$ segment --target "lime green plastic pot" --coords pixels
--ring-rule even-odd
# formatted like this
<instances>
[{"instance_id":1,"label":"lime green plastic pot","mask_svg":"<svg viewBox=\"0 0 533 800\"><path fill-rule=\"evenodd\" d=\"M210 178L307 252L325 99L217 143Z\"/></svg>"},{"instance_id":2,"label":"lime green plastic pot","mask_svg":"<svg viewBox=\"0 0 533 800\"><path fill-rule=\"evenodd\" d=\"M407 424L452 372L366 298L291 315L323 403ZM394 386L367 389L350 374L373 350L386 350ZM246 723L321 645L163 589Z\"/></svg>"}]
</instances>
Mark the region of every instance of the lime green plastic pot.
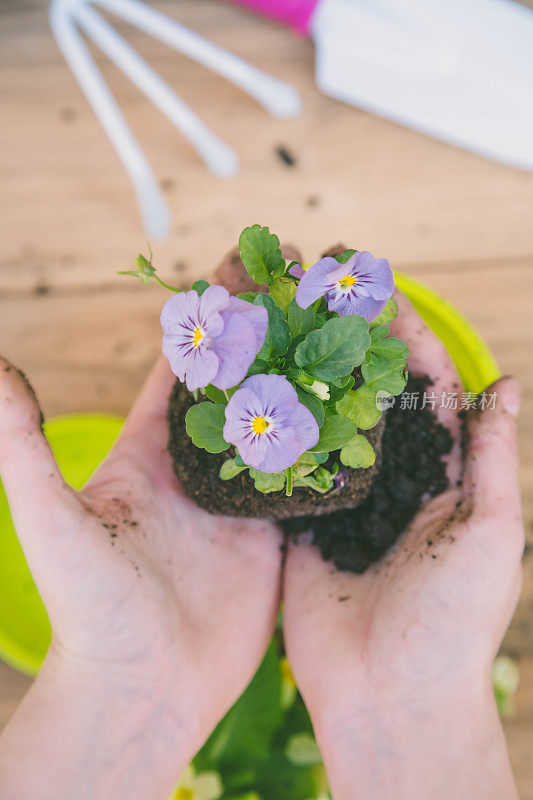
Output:
<instances>
[{"instance_id":1,"label":"lime green plastic pot","mask_svg":"<svg viewBox=\"0 0 533 800\"><path fill-rule=\"evenodd\" d=\"M449 303L438 294L424 284L406 275L395 273L396 286L409 298L425 322L441 340L459 372L465 391L480 393L501 376L498 365L487 345L470 323Z\"/></svg>"},{"instance_id":2,"label":"lime green plastic pot","mask_svg":"<svg viewBox=\"0 0 533 800\"><path fill-rule=\"evenodd\" d=\"M42 662L50 641L50 627L46 613L30 574L11 522L7 500L0 484L0 657L16 668L30 675L36 674ZM467 391L480 392L499 376L498 367L487 346L471 325L445 300L423 284L405 275L397 274L396 281L399 288L409 297L424 320L441 340L455 363ZM55 418L46 423L45 431L66 481L76 489L81 488L104 458L118 436L122 423L121 418L105 415L81 414Z\"/></svg>"}]
</instances>

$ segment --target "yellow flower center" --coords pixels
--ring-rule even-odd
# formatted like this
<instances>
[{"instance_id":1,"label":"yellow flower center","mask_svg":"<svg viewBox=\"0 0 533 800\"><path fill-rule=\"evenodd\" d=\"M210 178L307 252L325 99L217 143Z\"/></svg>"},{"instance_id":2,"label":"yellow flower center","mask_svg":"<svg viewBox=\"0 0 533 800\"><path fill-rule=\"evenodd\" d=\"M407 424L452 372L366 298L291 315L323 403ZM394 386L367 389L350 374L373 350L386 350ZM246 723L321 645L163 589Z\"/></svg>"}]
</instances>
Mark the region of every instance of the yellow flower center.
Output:
<instances>
[{"instance_id":1,"label":"yellow flower center","mask_svg":"<svg viewBox=\"0 0 533 800\"><path fill-rule=\"evenodd\" d=\"M339 283L340 287L344 288L348 288L352 286L356 283L357 279L352 275L347 275L339 281Z\"/></svg>"},{"instance_id":2,"label":"yellow flower center","mask_svg":"<svg viewBox=\"0 0 533 800\"><path fill-rule=\"evenodd\" d=\"M199 344L202 339L205 335L205 333L203 329L199 327L197 327L194 332L193 341L193 346L197 348ZM183 799L187 800L187 798Z\"/></svg>"},{"instance_id":3,"label":"yellow flower center","mask_svg":"<svg viewBox=\"0 0 533 800\"><path fill-rule=\"evenodd\" d=\"M194 800L194 794L192 790L186 787L182 787L177 789L173 797L173 800Z\"/></svg>"},{"instance_id":4,"label":"yellow flower center","mask_svg":"<svg viewBox=\"0 0 533 800\"><path fill-rule=\"evenodd\" d=\"M262 416L258 416L253 419L252 424L253 431L257 434L262 434L267 430L269 426L269 422Z\"/></svg>"}]
</instances>

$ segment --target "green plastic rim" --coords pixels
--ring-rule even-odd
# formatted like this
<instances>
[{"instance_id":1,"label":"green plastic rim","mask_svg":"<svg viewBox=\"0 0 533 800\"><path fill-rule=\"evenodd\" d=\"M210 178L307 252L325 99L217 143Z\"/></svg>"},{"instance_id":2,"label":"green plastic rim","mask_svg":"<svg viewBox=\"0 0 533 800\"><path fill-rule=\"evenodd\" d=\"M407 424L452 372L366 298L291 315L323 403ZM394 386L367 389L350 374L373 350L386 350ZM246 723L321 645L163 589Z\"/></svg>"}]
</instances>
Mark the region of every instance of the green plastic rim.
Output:
<instances>
[{"instance_id":1,"label":"green plastic rim","mask_svg":"<svg viewBox=\"0 0 533 800\"><path fill-rule=\"evenodd\" d=\"M47 615L29 571L12 524L6 497L0 483L0 658L23 673L33 676L38 672L49 645L51 632ZM395 274L397 287L406 294L426 323L442 341L454 362L467 391L480 392L499 377L500 373L496 362L486 344L476 331L454 307L425 285L405 275ZM92 414L80 414L53 418L46 423L45 432L66 481L76 489L81 488L105 457L119 434L123 420L116 416Z\"/></svg>"},{"instance_id":2,"label":"green plastic rim","mask_svg":"<svg viewBox=\"0 0 533 800\"><path fill-rule=\"evenodd\" d=\"M395 273L396 285L410 300L425 322L442 342L453 361L466 391L480 393L501 376L499 367L488 346L472 325L463 317L457 309L437 293L421 282L401 273Z\"/></svg>"},{"instance_id":3,"label":"green plastic rim","mask_svg":"<svg viewBox=\"0 0 533 800\"><path fill-rule=\"evenodd\" d=\"M33 676L37 674L49 646L51 633L48 617L28 568L11 520L6 496L0 483L0 658L23 673ZM76 489L80 489L103 460L116 440L124 421L118 416L92 414L63 415L45 423L45 432L65 480Z\"/></svg>"}]
</instances>

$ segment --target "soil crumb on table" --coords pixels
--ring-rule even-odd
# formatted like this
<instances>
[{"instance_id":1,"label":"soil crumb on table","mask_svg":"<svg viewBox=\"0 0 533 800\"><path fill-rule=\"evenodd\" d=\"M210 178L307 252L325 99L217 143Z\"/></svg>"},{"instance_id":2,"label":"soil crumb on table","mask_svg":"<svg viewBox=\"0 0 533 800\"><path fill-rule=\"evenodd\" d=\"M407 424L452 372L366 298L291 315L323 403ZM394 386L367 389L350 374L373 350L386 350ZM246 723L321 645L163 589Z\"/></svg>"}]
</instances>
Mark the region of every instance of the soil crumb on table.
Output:
<instances>
[{"instance_id":1,"label":"soil crumb on table","mask_svg":"<svg viewBox=\"0 0 533 800\"><path fill-rule=\"evenodd\" d=\"M418 511L423 497L433 497L444 491L448 485L443 458L452 449L452 439L448 430L438 422L430 408L412 409L401 399L412 392L422 397L430 382L427 378L410 378L403 395L397 398L393 407L389 409L383 439L381 468L366 499L356 509L342 510L327 515L286 520L281 523L285 533L294 536L304 532L310 532L324 559L333 561L337 569L363 573L374 562L378 561L396 541Z\"/></svg>"},{"instance_id":2,"label":"soil crumb on table","mask_svg":"<svg viewBox=\"0 0 533 800\"><path fill-rule=\"evenodd\" d=\"M281 162L286 166L290 168L294 167L297 162L295 155L284 145L280 145L276 147L276 153Z\"/></svg>"}]
</instances>

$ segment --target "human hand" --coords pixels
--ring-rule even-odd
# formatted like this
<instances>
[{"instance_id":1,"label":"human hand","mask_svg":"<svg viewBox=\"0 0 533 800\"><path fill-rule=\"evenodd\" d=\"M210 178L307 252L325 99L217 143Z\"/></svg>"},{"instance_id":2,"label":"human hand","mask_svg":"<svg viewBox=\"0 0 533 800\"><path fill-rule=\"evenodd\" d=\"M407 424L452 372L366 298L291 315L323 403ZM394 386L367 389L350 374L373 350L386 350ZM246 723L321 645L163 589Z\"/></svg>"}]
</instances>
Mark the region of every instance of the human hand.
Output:
<instances>
[{"instance_id":1,"label":"human hand","mask_svg":"<svg viewBox=\"0 0 533 800\"><path fill-rule=\"evenodd\" d=\"M166 408L174 377L162 357L147 381L109 457L79 494L65 484L41 430L41 416L33 391L10 363L0 360L0 470L17 532L52 624L52 644L39 677L0 741L0 781L2 798L119 798L166 798L179 773L250 680L268 645L279 607L280 536L272 523L214 516L202 511L179 491L167 451Z\"/></svg>"},{"instance_id":2,"label":"human hand","mask_svg":"<svg viewBox=\"0 0 533 800\"><path fill-rule=\"evenodd\" d=\"M463 467L460 443L460 421L456 412L439 408L439 420L450 429L455 443L446 465L451 487L421 510L390 554L362 575L335 572L309 543L301 542L290 547L284 577L284 623L287 652L297 682L310 712L336 800L383 798L416 800L472 797L499 800L516 797L490 683L491 666L522 589L520 562L524 544L519 491L516 432L519 392L515 380L502 379L490 388L498 394L496 409L468 414L464 480L460 483ZM431 376L436 394L458 388L458 377L444 350L403 297L399 297L400 312L393 331L411 347L410 373Z\"/></svg>"}]
</instances>

